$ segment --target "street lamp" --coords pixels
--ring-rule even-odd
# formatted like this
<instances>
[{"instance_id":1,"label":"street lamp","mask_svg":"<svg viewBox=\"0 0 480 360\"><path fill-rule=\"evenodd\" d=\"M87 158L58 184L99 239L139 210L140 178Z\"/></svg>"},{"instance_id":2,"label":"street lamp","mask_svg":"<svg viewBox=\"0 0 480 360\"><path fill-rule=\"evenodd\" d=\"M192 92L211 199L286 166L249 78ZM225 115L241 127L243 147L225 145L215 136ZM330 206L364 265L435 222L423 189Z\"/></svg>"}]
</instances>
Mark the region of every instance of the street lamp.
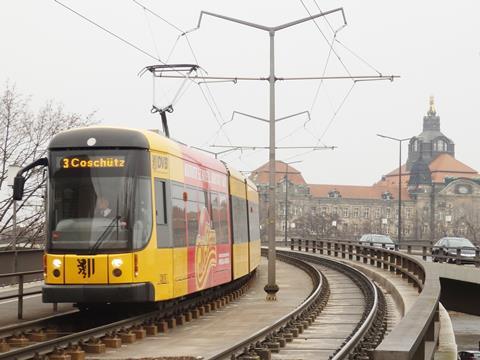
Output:
<instances>
[{"instance_id":1,"label":"street lamp","mask_svg":"<svg viewBox=\"0 0 480 360\"><path fill-rule=\"evenodd\" d=\"M400 247L401 239L401 208L402 204L401 199L401 191L402 183L401 185L402 174L401 165L402 167L402 162L401 158L402 152L402 142L412 139L410 138L406 138L400 139L384 135L378 134L377 135L377 136L388 139L396 141L399 143L399 169L398 190L398 230L397 238L398 244Z\"/></svg>"},{"instance_id":2,"label":"street lamp","mask_svg":"<svg viewBox=\"0 0 480 360\"><path fill-rule=\"evenodd\" d=\"M286 164L285 179L285 228L284 233L285 239L284 237L285 246L288 246L288 242L287 238L288 234L288 177L289 171L288 173L288 168L290 164L299 163L303 161L304 160L300 160L296 161L288 162L283 162Z\"/></svg>"},{"instance_id":3,"label":"street lamp","mask_svg":"<svg viewBox=\"0 0 480 360\"><path fill-rule=\"evenodd\" d=\"M17 238L17 204L16 200L12 197L13 205L13 235L14 239L13 243L14 251L14 272L18 271L17 270ZM7 175L7 185L13 188L14 182L15 177L22 167L15 165L9 165Z\"/></svg>"}]
</instances>

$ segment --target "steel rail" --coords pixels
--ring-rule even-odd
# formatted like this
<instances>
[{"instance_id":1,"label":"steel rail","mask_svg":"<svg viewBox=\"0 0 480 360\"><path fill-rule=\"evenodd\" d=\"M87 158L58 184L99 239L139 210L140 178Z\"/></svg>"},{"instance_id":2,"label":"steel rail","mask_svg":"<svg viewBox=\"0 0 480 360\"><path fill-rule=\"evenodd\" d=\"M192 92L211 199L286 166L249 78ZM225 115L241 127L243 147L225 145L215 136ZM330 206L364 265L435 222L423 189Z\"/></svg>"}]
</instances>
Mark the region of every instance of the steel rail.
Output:
<instances>
[{"instance_id":1,"label":"steel rail","mask_svg":"<svg viewBox=\"0 0 480 360\"><path fill-rule=\"evenodd\" d=\"M294 257L291 257L279 251L277 254L277 259L290 263L305 270L311 276L314 283L314 288L306 300L299 306L272 324L261 329L245 339L213 356L208 359L213 360L221 359L229 357L239 351L261 340L265 339L268 335L285 326L293 319L298 317L302 313L312 306L319 297L323 286L323 279L321 273L315 267L304 262L294 261ZM262 249L262 254L266 254L266 249Z\"/></svg>"},{"instance_id":2,"label":"steel rail","mask_svg":"<svg viewBox=\"0 0 480 360\"><path fill-rule=\"evenodd\" d=\"M45 323L52 321L62 321L64 317L67 318L73 314L80 312L76 309L72 310L68 311L47 316L33 320L26 321L19 324L5 325L7 326L0 327L0 339L6 338L15 334L29 330L35 330L40 329L45 327Z\"/></svg>"},{"instance_id":3,"label":"steel rail","mask_svg":"<svg viewBox=\"0 0 480 360\"><path fill-rule=\"evenodd\" d=\"M246 285L253 277L253 272L249 277L238 280L213 291L210 289L193 297L185 299L178 304L171 303L169 307L165 307L160 310L151 311L126 318L71 334L14 349L0 353L0 360L5 359L27 360L48 354L60 348L65 348L72 344L81 344L83 341L91 339L99 339L113 332L143 324L151 320L159 319L180 313L197 305L204 304L214 300L239 289ZM32 321L29 329L34 330L39 328L38 321ZM4 326L3 330L8 331Z\"/></svg>"},{"instance_id":4,"label":"steel rail","mask_svg":"<svg viewBox=\"0 0 480 360\"><path fill-rule=\"evenodd\" d=\"M248 354L248 348L252 349L253 344L258 344L268 339L269 335L274 334L283 328L293 319L297 318L314 304L320 295L324 284L328 284L319 271L314 265L326 266L343 273L350 278L356 278L364 284L364 287L358 285L364 294L366 301L364 315L354 331L338 349L334 353L331 358L335 360L344 359L356 350L372 327L377 315L377 309L379 302L379 293L374 283L364 274L358 270L341 262L313 255L277 250L278 259L292 264L303 269L311 275L314 282L314 288L308 298L299 306L272 324L261 329L250 336L209 358L211 360L224 359L228 357L233 359L239 356ZM373 300L369 303L368 298L369 294ZM262 252L267 252L263 248ZM243 349L243 353L239 352Z\"/></svg>"},{"instance_id":5,"label":"steel rail","mask_svg":"<svg viewBox=\"0 0 480 360\"><path fill-rule=\"evenodd\" d=\"M342 348L337 349L331 360L337 360L344 359L359 345L363 338L370 329L376 317L378 305L378 290L372 280L368 278L365 274L351 266L334 260L319 256L313 255L295 253L295 256L309 261L313 263L333 268L348 274L346 275L351 277L351 273L358 278L361 278L364 284L368 285L373 301L366 311L368 312L366 316L362 321L360 326L341 347ZM288 253L288 251L279 251L279 253ZM326 262L332 265L330 266L324 264ZM364 298L367 298L366 293ZM346 272L341 270L347 270Z\"/></svg>"}]
</instances>

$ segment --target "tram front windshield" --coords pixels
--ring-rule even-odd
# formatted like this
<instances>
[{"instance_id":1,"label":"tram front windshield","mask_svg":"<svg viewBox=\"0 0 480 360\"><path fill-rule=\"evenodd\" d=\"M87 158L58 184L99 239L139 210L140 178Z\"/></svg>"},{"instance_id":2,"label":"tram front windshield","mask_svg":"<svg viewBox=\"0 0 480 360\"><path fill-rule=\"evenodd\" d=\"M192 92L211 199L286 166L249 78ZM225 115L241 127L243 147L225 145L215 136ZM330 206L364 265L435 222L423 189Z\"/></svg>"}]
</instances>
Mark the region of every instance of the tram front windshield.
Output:
<instances>
[{"instance_id":1,"label":"tram front windshield","mask_svg":"<svg viewBox=\"0 0 480 360\"><path fill-rule=\"evenodd\" d=\"M92 254L106 252L118 252L139 249L145 246L150 237L152 226L152 210L149 154L146 150L98 150L52 151L50 161L49 204L49 215L48 250L55 252Z\"/></svg>"}]
</instances>

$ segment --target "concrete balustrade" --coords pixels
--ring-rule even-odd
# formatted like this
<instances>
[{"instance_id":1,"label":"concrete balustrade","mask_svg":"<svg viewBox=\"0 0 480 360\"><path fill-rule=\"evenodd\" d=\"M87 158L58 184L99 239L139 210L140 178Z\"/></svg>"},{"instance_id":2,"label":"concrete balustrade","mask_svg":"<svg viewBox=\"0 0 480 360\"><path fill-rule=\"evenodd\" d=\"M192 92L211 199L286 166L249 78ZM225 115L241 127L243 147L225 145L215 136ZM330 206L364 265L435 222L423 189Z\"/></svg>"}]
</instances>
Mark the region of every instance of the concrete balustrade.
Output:
<instances>
[{"instance_id":1,"label":"concrete balustrade","mask_svg":"<svg viewBox=\"0 0 480 360\"><path fill-rule=\"evenodd\" d=\"M308 252L309 248L316 249L321 255L325 251L327 255L352 260L386 270L401 276L414 286L420 293L415 303L402 319L386 337L374 351L374 360L433 359L434 350L438 344L440 284L439 278L437 274L426 270L422 261L408 254L412 252L412 246L407 247L407 254L396 251L389 250L384 247L365 246L357 244L353 245L347 242L319 240L305 240L297 238L291 238L291 249L296 248L300 251L304 250ZM422 250L422 257L426 257L429 249L425 246Z\"/></svg>"}]
</instances>

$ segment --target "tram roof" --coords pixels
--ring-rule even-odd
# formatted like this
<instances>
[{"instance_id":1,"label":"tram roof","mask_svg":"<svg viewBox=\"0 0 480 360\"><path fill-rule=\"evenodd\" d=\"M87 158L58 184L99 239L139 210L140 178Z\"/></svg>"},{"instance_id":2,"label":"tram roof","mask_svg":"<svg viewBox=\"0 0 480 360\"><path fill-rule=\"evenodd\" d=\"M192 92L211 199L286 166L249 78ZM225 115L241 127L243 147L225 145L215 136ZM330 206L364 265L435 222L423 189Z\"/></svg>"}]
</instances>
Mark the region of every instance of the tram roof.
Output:
<instances>
[{"instance_id":1,"label":"tram roof","mask_svg":"<svg viewBox=\"0 0 480 360\"><path fill-rule=\"evenodd\" d=\"M134 148L155 150L165 152L184 159L223 173L227 172L226 166L219 160L214 159L200 151L189 147L181 143L166 137L164 135L151 130L147 130L117 127L107 126L91 126L69 130L56 134L51 140L49 146L50 150L58 149L87 148Z\"/></svg>"}]
</instances>

